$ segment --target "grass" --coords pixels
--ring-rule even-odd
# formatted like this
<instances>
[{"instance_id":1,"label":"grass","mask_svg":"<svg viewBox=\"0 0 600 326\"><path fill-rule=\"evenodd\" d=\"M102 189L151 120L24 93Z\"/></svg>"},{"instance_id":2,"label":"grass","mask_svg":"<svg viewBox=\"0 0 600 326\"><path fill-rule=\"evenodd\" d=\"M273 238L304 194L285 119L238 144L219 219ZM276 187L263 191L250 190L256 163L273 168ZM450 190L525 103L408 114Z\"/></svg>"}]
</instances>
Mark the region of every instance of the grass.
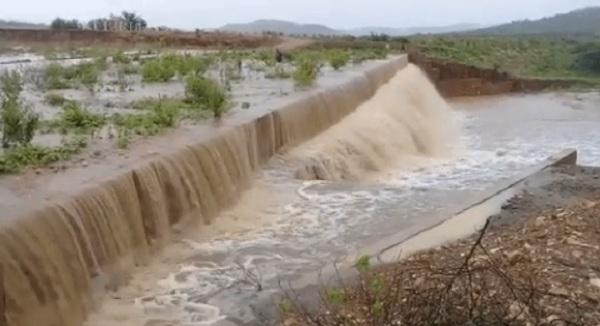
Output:
<instances>
[{"instance_id":1,"label":"grass","mask_svg":"<svg viewBox=\"0 0 600 326\"><path fill-rule=\"evenodd\" d=\"M212 63L212 58L208 56L199 56L183 55L169 54L162 57L149 60L142 65L142 73L143 81L148 83L159 82L167 82L177 75L181 78L194 74L197 75L202 74L209 68Z\"/></svg>"},{"instance_id":2,"label":"grass","mask_svg":"<svg viewBox=\"0 0 600 326\"><path fill-rule=\"evenodd\" d=\"M6 150L0 155L0 174L6 174L17 173L26 167L39 166L46 166L54 162L66 160L79 153L88 145L85 139L80 137L68 141L58 147L47 147L28 144L24 145L20 145Z\"/></svg>"},{"instance_id":3,"label":"grass","mask_svg":"<svg viewBox=\"0 0 600 326\"><path fill-rule=\"evenodd\" d=\"M62 66L56 63L52 63L47 66L44 73L45 84L47 89L62 89L73 88L79 84L84 86L91 90L99 81L101 72L106 69L106 59L103 57L92 60L92 62L85 62L71 66Z\"/></svg>"},{"instance_id":4,"label":"grass","mask_svg":"<svg viewBox=\"0 0 600 326\"><path fill-rule=\"evenodd\" d=\"M595 79L600 77L600 71L587 68L583 65L578 65L577 62L590 62L585 56L595 53L600 53L598 45L587 45L573 40L544 37L453 37L439 38L419 38L412 41L423 53L436 58L458 62L484 68L496 69L508 72L516 76L525 77L557 79Z\"/></svg>"}]
</instances>

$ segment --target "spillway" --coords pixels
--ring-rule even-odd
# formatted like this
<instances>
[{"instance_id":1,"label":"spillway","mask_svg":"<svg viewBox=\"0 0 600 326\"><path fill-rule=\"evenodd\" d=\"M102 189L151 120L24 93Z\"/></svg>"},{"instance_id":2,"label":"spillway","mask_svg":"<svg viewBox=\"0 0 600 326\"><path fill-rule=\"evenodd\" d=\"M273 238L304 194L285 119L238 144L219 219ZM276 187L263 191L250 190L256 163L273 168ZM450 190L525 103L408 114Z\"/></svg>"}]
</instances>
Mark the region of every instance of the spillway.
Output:
<instances>
[{"instance_id":1,"label":"spillway","mask_svg":"<svg viewBox=\"0 0 600 326\"><path fill-rule=\"evenodd\" d=\"M4 203L0 232L0 258L6 302L5 314L9 326L52 325L60 326L81 325L97 304L101 293L119 288L127 283L129 272L133 267L146 264L171 241L173 226L190 225L200 226L214 223L219 213L235 204L244 190L251 185L254 173L277 153L306 141L338 122L371 96L400 69L407 65L407 58L403 56L379 64L347 81L309 94L271 111L216 130L202 139L155 155L90 182L76 185L77 180L73 180L73 189L49 200L41 199L35 204L35 196L21 200L21 206Z\"/></svg>"},{"instance_id":2,"label":"spillway","mask_svg":"<svg viewBox=\"0 0 600 326\"><path fill-rule=\"evenodd\" d=\"M327 263L385 237L408 235L440 221L464 202L493 183L566 147L578 147L585 163L599 164L600 152L594 142L600 135L597 127L599 96L550 94L444 101L421 72L400 56L356 74L350 78L264 111L244 111L223 125L186 135L186 141L169 141L137 161L111 167L79 184L54 182L44 185L51 190L62 189L57 196L0 194L4 198L16 197L15 206L1 201L0 254L8 325L83 325L93 326L238 325L265 325L274 320L263 313L265 307L279 304L271 296L279 291L278 283L317 271Z\"/></svg>"}]
</instances>

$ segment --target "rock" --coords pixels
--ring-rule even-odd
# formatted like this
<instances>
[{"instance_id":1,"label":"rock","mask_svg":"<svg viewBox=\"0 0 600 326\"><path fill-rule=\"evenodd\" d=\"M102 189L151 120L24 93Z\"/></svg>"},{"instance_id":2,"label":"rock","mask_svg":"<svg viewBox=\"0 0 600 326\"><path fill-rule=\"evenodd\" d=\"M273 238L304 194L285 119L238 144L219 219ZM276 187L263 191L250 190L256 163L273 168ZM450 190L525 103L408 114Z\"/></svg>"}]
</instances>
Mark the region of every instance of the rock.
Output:
<instances>
[{"instance_id":1,"label":"rock","mask_svg":"<svg viewBox=\"0 0 600 326\"><path fill-rule=\"evenodd\" d=\"M36 169L35 172L36 175L40 175L42 172L42 170L40 169Z\"/></svg>"},{"instance_id":2,"label":"rock","mask_svg":"<svg viewBox=\"0 0 600 326\"><path fill-rule=\"evenodd\" d=\"M591 285L596 286L594 287L600 288L600 278L594 278L590 279L590 281Z\"/></svg>"},{"instance_id":3,"label":"rock","mask_svg":"<svg viewBox=\"0 0 600 326\"><path fill-rule=\"evenodd\" d=\"M99 150L96 150L95 151L94 150L92 154L94 157L98 157L103 153Z\"/></svg>"},{"instance_id":4,"label":"rock","mask_svg":"<svg viewBox=\"0 0 600 326\"><path fill-rule=\"evenodd\" d=\"M508 261L511 266L524 259L524 256L521 251L517 250L510 252L505 254L506 257Z\"/></svg>"},{"instance_id":5,"label":"rock","mask_svg":"<svg viewBox=\"0 0 600 326\"><path fill-rule=\"evenodd\" d=\"M88 165L89 165L87 161L84 161L80 164L84 167L88 167Z\"/></svg>"},{"instance_id":6,"label":"rock","mask_svg":"<svg viewBox=\"0 0 600 326\"><path fill-rule=\"evenodd\" d=\"M241 108L244 109L249 109L251 105L249 102L244 102L241 104Z\"/></svg>"}]
</instances>

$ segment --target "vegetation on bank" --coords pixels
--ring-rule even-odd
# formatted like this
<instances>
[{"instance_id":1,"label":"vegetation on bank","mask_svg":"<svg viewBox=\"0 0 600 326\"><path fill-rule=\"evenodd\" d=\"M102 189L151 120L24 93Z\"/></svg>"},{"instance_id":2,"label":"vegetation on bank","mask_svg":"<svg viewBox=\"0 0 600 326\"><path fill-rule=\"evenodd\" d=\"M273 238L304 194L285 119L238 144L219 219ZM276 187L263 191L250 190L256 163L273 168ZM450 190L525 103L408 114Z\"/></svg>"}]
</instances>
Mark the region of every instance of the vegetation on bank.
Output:
<instances>
[{"instance_id":1,"label":"vegetation on bank","mask_svg":"<svg viewBox=\"0 0 600 326\"><path fill-rule=\"evenodd\" d=\"M490 68L508 72L516 76L540 78L577 79L596 81L600 80L600 43L584 42L566 38L550 37L452 37L430 37L416 38L412 40L412 46L416 46L422 52L432 57L485 68Z\"/></svg>"},{"instance_id":2,"label":"vegetation on bank","mask_svg":"<svg viewBox=\"0 0 600 326\"><path fill-rule=\"evenodd\" d=\"M29 166L42 166L69 158L78 153L87 145L87 141L79 141L74 145L73 140L86 137L91 141L102 138L111 141L119 148L127 148L135 138L155 135L167 129L176 127L184 121L192 122L212 117L219 118L233 105L230 94L234 83L247 78L254 72L267 79L290 79L298 88L311 87L316 81L323 68L328 65L334 70L340 70L351 64L361 64L364 60L384 58L389 52L384 48L371 49L363 48L314 48L282 53L271 50L245 51L227 51L199 54L157 53L127 53L120 49L91 49L87 52L78 50L77 55L88 56L75 64L62 64L58 61L50 63L39 72L26 71L24 77L37 90L43 92L43 103L51 107L50 118L43 119L21 100L20 93L23 88L23 80L19 73L12 73L3 80L2 124L4 151L0 152L0 174L17 172ZM121 107L107 100L101 108L93 100L86 103L75 100L80 95L73 90L83 87L93 92L127 92L133 90L132 85L141 79L141 83L171 83L183 86L183 97L156 96L142 99ZM46 134L53 134L63 136L63 145L50 147L32 143L34 138ZM244 102L240 106L246 110L252 103ZM105 108L117 108L117 112L104 111Z\"/></svg>"},{"instance_id":3,"label":"vegetation on bank","mask_svg":"<svg viewBox=\"0 0 600 326\"><path fill-rule=\"evenodd\" d=\"M409 325L413 326L496 325L518 326L525 325L597 325L600 321L600 312L598 308L600 279L594 271L600 262L597 253L600 242L597 235L600 230L598 195L585 194L576 205L572 197L569 207L534 209L532 215L519 217L523 221L502 222L495 226L490 220L480 232L466 239L447 244L439 248L424 251L394 263L375 267L369 263L374 260L363 256L355 265L357 278L337 279L335 287L323 288L312 300L290 289L280 306L285 318L281 325L293 326L384 325ZM316 308L306 302L320 302ZM525 206L531 202L526 201L520 204Z\"/></svg>"}]
</instances>

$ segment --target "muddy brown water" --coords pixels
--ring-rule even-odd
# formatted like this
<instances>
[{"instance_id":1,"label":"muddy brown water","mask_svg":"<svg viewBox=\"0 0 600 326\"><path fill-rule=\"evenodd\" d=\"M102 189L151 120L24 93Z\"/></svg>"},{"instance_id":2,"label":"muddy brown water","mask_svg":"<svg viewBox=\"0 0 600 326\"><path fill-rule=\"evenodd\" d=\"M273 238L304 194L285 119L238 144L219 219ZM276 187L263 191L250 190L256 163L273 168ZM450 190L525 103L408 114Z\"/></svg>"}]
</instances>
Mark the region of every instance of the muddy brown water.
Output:
<instances>
[{"instance_id":1,"label":"muddy brown water","mask_svg":"<svg viewBox=\"0 0 600 326\"><path fill-rule=\"evenodd\" d=\"M287 154L276 158L259 174L260 186L248 192L249 198L235 209L224 214L224 224L202 234L186 235L168 249L168 254L116 295L89 321L89 325L119 324L196 325L264 325L273 321L273 316L264 315L265 307L279 304L270 296L279 292L279 281L287 282L317 271L333 261L389 236L409 235L443 220L486 189L513 176L562 149L572 147L579 149L582 164L600 165L600 151L593 142L600 134L595 126L600 120L600 95L596 93L564 93L535 94L453 99L449 103L453 110L446 123L456 125L461 131L457 138L450 138L453 143L451 155L445 151L438 155L424 155L406 148L404 153L395 159L397 164L386 165L382 173L376 173L362 180L300 181L293 177L295 170L289 166L303 153L309 153L310 161L322 158L323 148L336 153L337 131L328 132ZM469 216L464 216L466 223L452 223L452 234L467 235L476 229ZM387 129L381 133L391 136L403 134L393 129ZM424 243L409 243L410 248L424 248ZM365 125L378 119L361 118ZM429 243L440 243L438 239L427 239ZM358 151L350 151L354 160ZM392 144L386 144L388 150L394 148ZM350 123L352 131L358 127Z\"/></svg>"},{"instance_id":2,"label":"muddy brown water","mask_svg":"<svg viewBox=\"0 0 600 326\"><path fill-rule=\"evenodd\" d=\"M21 294L12 305L36 305L39 316L53 316L52 311L62 310L63 325L74 325L93 309L86 325L265 325L261 309L279 289L279 280L291 280L316 271L331 261L389 235L408 234L438 222L467 199L565 147L578 148L583 164L600 164L600 151L593 142L600 134L599 93L550 93L451 100L448 107L421 73L410 65L347 119L307 143L348 106L365 97L374 81L352 83L339 89L339 93L288 106L287 115L272 115L253 126L238 129L231 126L252 118L242 112L229 125L186 130L159 145L141 144L140 155L99 164L93 177L82 170L69 172L86 180L106 182L106 190L57 205L37 214L44 215L44 229L37 227L35 214L2 231L0 241L14 244L0 248L0 256L13 272L9 292ZM97 298L90 298L77 287L114 286L127 280L128 284ZM200 227L178 222L182 211L198 209L191 220L219 219L210 225ZM297 180L298 169L319 166L327 180ZM149 165L141 165L130 174L122 172L132 161L156 157L159 153L172 153ZM174 144L184 144L195 137L215 138L207 145L191 146L184 152L174 150ZM21 189L18 195L6 192L21 203L44 196ZM44 186L67 195L68 183L53 180ZM139 264L128 279L119 267L130 266L124 256ZM269 157L285 143L296 145L303 142L298 148ZM73 238L56 241L56 236L65 225ZM28 325L28 320L14 314L13 325ZM104 180L100 177L120 172L125 178ZM94 220L75 218L99 212L103 213ZM157 242L170 243L156 256ZM80 276L94 274L95 282L89 283ZM320 111L324 104L338 115ZM254 143L248 141L263 137L271 140ZM17 276L31 270L30 278ZM227 130L222 140L214 136ZM232 208L219 214L220 206ZM135 200L143 196L143 206ZM238 197L244 186L249 189ZM257 173L250 186L252 172ZM173 234L167 231L175 223ZM134 186L136 193L126 191Z\"/></svg>"}]
</instances>

